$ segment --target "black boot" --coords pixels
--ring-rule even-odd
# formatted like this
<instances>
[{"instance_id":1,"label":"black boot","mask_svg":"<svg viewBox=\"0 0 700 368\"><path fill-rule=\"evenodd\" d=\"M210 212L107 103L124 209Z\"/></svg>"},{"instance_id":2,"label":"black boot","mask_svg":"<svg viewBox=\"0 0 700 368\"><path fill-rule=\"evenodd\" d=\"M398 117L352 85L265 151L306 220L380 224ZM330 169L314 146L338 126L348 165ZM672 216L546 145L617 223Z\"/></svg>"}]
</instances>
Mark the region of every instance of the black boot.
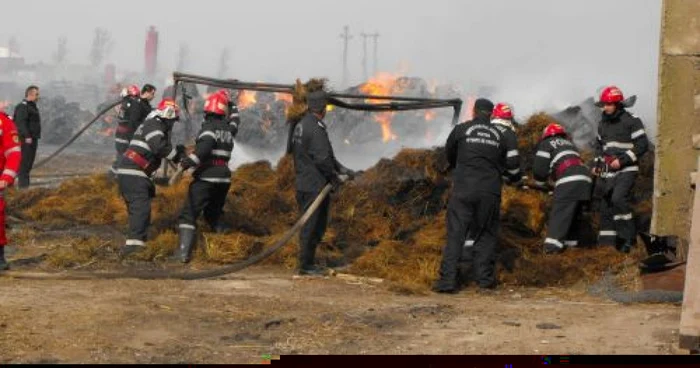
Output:
<instances>
[{"instance_id":1,"label":"black boot","mask_svg":"<svg viewBox=\"0 0 700 368\"><path fill-rule=\"evenodd\" d=\"M194 247L196 230L188 228L182 228L182 226L179 230L179 247L178 251L177 258L181 263L186 264L191 261L191 257L192 251Z\"/></svg>"},{"instance_id":2,"label":"black boot","mask_svg":"<svg viewBox=\"0 0 700 368\"><path fill-rule=\"evenodd\" d=\"M299 269L298 274L301 276L324 276L328 274L328 270L314 265L314 266Z\"/></svg>"},{"instance_id":3,"label":"black boot","mask_svg":"<svg viewBox=\"0 0 700 368\"><path fill-rule=\"evenodd\" d=\"M433 284L432 289L433 292L447 294L455 294L459 293L459 288L453 283L448 283L441 280L439 280Z\"/></svg>"},{"instance_id":4,"label":"black boot","mask_svg":"<svg viewBox=\"0 0 700 368\"><path fill-rule=\"evenodd\" d=\"M553 244L548 243L544 243L544 253L548 255L559 254L563 253L566 250L562 247L559 247Z\"/></svg>"},{"instance_id":5,"label":"black boot","mask_svg":"<svg viewBox=\"0 0 700 368\"><path fill-rule=\"evenodd\" d=\"M9 264L6 260L5 258L4 251L5 247L4 246L0 246L0 271L7 270L9 269Z\"/></svg>"},{"instance_id":6,"label":"black boot","mask_svg":"<svg viewBox=\"0 0 700 368\"><path fill-rule=\"evenodd\" d=\"M124 259L128 257L139 253L145 250L146 249L145 245L137 245L132 244L128 245L124 245L119 251L119 257L120 259Z\"/></svg>"}]
</instances>

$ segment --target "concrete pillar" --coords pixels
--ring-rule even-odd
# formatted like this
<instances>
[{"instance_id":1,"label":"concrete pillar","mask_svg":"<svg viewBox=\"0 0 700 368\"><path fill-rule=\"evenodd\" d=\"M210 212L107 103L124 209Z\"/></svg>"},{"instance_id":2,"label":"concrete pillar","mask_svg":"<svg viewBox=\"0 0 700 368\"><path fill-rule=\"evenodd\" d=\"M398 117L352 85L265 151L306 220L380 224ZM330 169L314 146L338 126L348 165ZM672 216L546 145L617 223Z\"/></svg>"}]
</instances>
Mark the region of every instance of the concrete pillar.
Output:
<instances>
[{"instance_id":1,"label":"concrete pillar","mask_svg":"<svg viewBox=\"0 0 700 368\"><path fill-rule=\"evenodd\" d=\"M689 179L691 173L696 170L698 151L694 149L693 135L700 134L700 0L664 0L662 14L658 118L655 177L654 211L652 225L652 233L659 235L677 235L688 245L691 223L691 215L693 203L693 190ZM681 257L685 258L688 249L683 249Z\"/></svg>"}]
</instances>

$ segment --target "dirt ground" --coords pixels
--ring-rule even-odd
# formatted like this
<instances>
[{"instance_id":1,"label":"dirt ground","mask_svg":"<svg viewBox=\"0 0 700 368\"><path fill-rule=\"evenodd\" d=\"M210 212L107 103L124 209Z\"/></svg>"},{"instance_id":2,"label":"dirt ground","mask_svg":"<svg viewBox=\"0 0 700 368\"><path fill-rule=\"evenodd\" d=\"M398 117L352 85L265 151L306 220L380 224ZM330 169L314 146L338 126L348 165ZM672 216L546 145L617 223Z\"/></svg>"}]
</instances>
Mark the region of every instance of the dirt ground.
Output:
<instances>
[{"instance_id":1,"label":"dirt ground","mask_svg":"<svg viewBox=\"0 0 700 368\"><path fill-rule=\"evenodd\" d=\"M225 279L198 281L30 281L0 278L0 363L204 363L261 362L266 355L311 354L665 354L683 353L676 349L680 307L669 305L619 305L568 290L546 289L501 290L492 295L481 295L469 289L455 296L440 295L412 296L393 293L382 284L346 281L335 278L295 278L291 272L273 268L253 268Z\"/></svg>"},{"instance_id":2,"label":"dirt ground","mask_svg":"<svg viewBox=\"0 0 700 368\"><path fill-rule=\"evenodd\" d=\"M278 355L298 354L684 354L677 349L680 307L672 305L621 305L589 296L584 289L502 289L491 295L478 294L470 289L456 295L405 295L397 293L388 284L343 280L335 277L315 279L294 277L292 271L281 268L256 267L222 279L194 281L93 280L89 281L32 281L0 277L0 363L256 363ZM84 159L75 172L103 170L112 157L100 155L79 155ZM76 156L68 155L37 174L51 174L55 167L76 166ZM43 252L27 243L10 255L11 259L23 258Z\"/></svg>"}]
</instances>

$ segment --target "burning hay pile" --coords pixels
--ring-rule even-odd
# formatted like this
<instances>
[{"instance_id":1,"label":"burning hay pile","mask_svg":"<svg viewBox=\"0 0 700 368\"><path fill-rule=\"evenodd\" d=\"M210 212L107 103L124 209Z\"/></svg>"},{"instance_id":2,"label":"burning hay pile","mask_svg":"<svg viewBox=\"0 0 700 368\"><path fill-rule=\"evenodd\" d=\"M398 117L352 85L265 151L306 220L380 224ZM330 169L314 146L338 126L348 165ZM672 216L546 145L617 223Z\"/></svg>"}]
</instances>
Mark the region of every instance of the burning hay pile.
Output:
<instances>
[{"instance_id":1,"label":"burning hay pile","mask_svg":"<svg viewBox=\"0 0 700 368\"><path fill-rule=\"evenodd\" d=\"M445 157L441 149L424 150L404 149L392 159L382 159L355 181L347 184L334 195L329 233L319 247L319 260L329 266L350 265L351 272L361 275L385 278L402 290L425 291L436 276L442 249L446 236L445 218L450 182L443 171ZM203 223L195 263L228 263L239 261L259 252L292 226L298 216L295 199L293 165L290 157L285 156L274 169L269 162L258 162L241 166L235 173L225 209L225 220L234 230L226 235L211 235ZM545 194L506 187L503 195L500 257L501 281L511 285L540 286L569 286L596 281L606 270L620 268L625 258L613 249L575 249L558 256L544 256L540 247L545 230L549 197ZM35 190L12 194L11 208L21 216L42 226L56 228L86 225L112 226L124 231L126 220L125 208L115 184L100 176L64 182L57 190ZM177 217L187 190L187 180L175 186L159 189L154 205L151 241L144 259L159 261L175 248ZM544 115L535 115L520 130L520 147L529 168L535 144L547 120ZM646 191L635 193L639 211L650 211L652 158L647 155L638 187ZM296 264L297 238L267 262L292 268ZM82 243L72 252L98 256ZM595 242L595 230L588 230L588 244ZM69 263L54 259L50 265L62 267ZM116 239L110 247L115 248L121 245L121 239Z\"/></svg>"}]
</instances>

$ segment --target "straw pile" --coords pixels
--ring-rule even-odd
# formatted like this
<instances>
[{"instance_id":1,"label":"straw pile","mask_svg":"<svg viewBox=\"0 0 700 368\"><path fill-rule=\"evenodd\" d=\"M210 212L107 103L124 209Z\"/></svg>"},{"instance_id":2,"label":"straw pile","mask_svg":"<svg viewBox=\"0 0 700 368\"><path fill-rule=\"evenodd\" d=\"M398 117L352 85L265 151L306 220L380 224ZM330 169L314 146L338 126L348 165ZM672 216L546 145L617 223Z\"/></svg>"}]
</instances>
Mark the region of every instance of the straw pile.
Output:
<instances>
[{"instance_id":1,"label":"straw pile","mask_svg":"<svg viewBox=\"0 0 700 368\"><path fill-rule=\"evenodd\" d=\"M435 278L446 237L445 216L451 181L442 170L446 165L442 149L426 150L405 149L392 159L383 159L354 182L348 183L334 196L329 230L318 251L319 261L330 266L350 265L350 271L359 275L386 278L401 291L425 291ZM298 214L295 198L293 164L287 155L273 168L269 162L259 162L242 166L234 173L223 219L234 228L229 235L211 235L203 222L200 227L202 231L195 262L210 263L230 263L247 258L275 241L297 220ZM546 286L569 286L597 281L605 270L620 268L625 258L612 249L576 249L559 256L543 256L541 242L545 232L549 199L546 194L534 191L522 191L507 186L503 195L499 273L501 281L511 285ZM41 225L56 228L83 225L108 225L124 231L127 215L116 184L101 176L66 181L56 190L31 190L12 194L10 207L20 215ZM154 202L152 234L145 260L161 260L176 247L177 218L188 187L188 179L173 187L158 187L158 196ZM535 145L549 117L535 114L520 131L520 149L525 158L524 167L530 167ZM51 256L51 265L57 268L83 262L99 253L81 243ZM645 159L636 198L642 217L650 214L652 159L649 154ZM267 262L292 268L296 264L297 239ZM595 240L595 218L587 218L587 239ZM122 245L116 241L110 247Z\"/></svg>"}]
</instances>

